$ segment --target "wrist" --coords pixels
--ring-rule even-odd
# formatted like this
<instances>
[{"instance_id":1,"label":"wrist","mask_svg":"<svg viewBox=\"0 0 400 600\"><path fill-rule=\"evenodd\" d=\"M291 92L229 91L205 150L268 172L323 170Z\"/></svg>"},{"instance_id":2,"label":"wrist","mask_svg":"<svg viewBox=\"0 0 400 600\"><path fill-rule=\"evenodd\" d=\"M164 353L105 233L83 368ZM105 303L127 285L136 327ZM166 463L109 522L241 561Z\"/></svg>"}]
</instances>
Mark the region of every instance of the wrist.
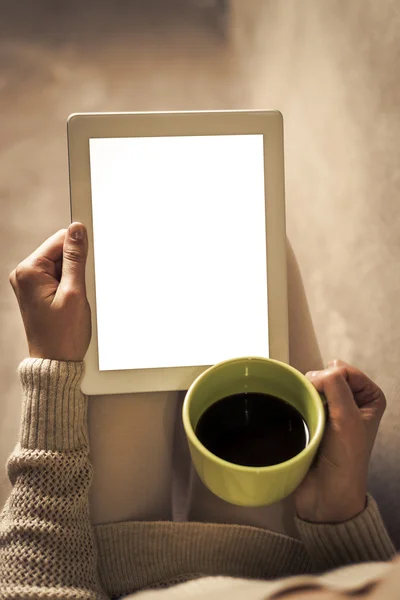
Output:
<instances>
[{"instance_id":1,"label":"wrist","mask_svg":"<svg viewBox=\"0 0 400 600\"><path fill-rule=\"evenodd\" d=\"M83 362L85 354L79 353L72 351L66 351L59 348L43 348L35 347L29 344L28 343L29 358L33 359L50 360L61 362Z\"/></svg>"},{"instance_id":2,"label":"wrist","mask_svg":"<svg viewBox=\"0 0 400 600\"><path fill-rule=\"evenodd\" d=\"M362 513L365 509L367 505L367 496L366 493L362 496L353 500L344 499L343 502L337 502L333 504L324 503L326 504L321 508L297 510L297 514L298 518L309 523L322 524L337 524L352 520Z\"/></svg>"}]
</instances>

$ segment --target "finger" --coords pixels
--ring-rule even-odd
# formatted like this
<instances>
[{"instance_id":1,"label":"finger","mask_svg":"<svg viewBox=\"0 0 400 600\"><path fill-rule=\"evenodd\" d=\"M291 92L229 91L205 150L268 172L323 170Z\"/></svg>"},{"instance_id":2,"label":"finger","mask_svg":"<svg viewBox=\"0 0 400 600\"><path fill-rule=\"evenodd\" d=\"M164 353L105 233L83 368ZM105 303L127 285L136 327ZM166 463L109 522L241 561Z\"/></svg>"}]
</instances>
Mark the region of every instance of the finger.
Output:
<instances>
[{"instance_id":1,"label":"finger","mask_svg":"<svg viewBox=\"0 0 400 600\"><path fill-rule=\"evenodd\" d=\"M346 363L340 359L334 359L327 362L326 368L331 368L345 365Z\"/></svg>"},{"instance_id":2,"label":"finger","mask_svg":"<svg viewBox=\"0 0 400 600\"><path fill-rule=\"evenodd\" d=\"M10 273L9 277L9 281L14 291L15 291L17 286L16 277L16 273L15 269Z\"/></svg>"},{"instance_id":3,"label":"finger","mask_svg":"<svg viewBox=\"0 0 400 600\"><path fill-rule=\"evenodd\" d=\"M17 267L10 275L9 280L13 288L18 300L22 289L29 293L33 290L37 290L37 282L36 275L46 273L52 277L56 277L56 266L62 258L63 244L67 229L61 229L50 237L44 242L22 262Z\"/></svg>"},{"instance_id":4,"label":"finger","mask_svg":"<svg viewBox=\"0 0 400 600\"><path fill-rule=\"evenodd\" d=\"M37 248L26 260L27 264L31 264L38 259L47 259L55 263L62 258L63 250L63 245L67 229L61 229L50 237Z\"/></svg>"},{"instance_id":5,"label":"finger","mask_svg":"<svg viewBox=\"0 0 400 600\"><path fill-rule=\"evenodd\" d=\"M9 281L12 288L16 297L16 298L19 303L19 298L18 287L16 277L16 270L14 269L9 276Z\"/></svg>"},{"instance_id":6,"label":"finger","mask_svg":"<svg viewBox=\"0 0 400 600\"><path fill-rule=\"evenodd\" d=\"M359 412L352 392L346 379L347 375L345 367L334 367L321 371L307 373L307 376L312 382L318 391L324 393L327 399L330 417L331 421L336 421L351 420L358 417Z\"/></svg>"},{"instance_id":7,"label":"finger","mask_svg":"<svg viewBox=\"0 0 400 600\"><path fill-rule=\"evenodd\" d=\"M62 272L62 259L59 260L55 262L55 272L57 280L60 281Z\"/></svg>"},{"instance_id":8,"label":"finger","mask_svg":"<svg viewBox=\"0 0 400 600\"><path fill-rule=\"evenodd\" d=\"M355 397L356 402L360 407L374 402L380 400L384 403L384 394L377 384L373 381L363 372L357 368L340 359L335 359L327 363L329 368L340 368L346 371L346 379Z\"/></svg>"},{"instance_id":9,"label":"finger","mask_svg":"<svg viewBox=\"0 0 400 600\"><path fill-rule=\"evenodd\" d=\"M85 281L85 271L88 245L86 229L82 223L74 222L69 226L63 247L63 256L61 282L63 288L84 293L86 292Z\"/></svg>"}]
</instances>

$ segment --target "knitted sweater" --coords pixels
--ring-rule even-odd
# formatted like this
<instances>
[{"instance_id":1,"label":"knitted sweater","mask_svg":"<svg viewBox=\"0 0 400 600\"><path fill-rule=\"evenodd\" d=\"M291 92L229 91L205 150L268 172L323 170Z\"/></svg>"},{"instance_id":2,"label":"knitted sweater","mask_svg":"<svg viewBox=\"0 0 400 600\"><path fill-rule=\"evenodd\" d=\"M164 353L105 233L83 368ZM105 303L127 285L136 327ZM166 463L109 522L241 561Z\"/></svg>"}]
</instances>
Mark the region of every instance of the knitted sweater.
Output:
<instances>
[{"instance_id":1,"label":"knitted sweater","mask_svg":"<svg viewBox=\"0 0 400 600\"><path fill-rule=\"evenodd\" d=\"M23 401L20 439L7 464L9 479L14 487L0 515L0 599L99 599L114 598L149 588L157 588L142 592L143 600L181 598L205 598L212 600L229 591L230 598L265 599L286 589L319 586L353 589L381 576L385 569L396 567L385 562L395 556L395 550L383 524L376 503L369 495L365 511L350 521L338 525L312 524L296 519L301 541L254 527L187 522L125 522L91 526L88 493L92 478L87 425L87 398L79 391L84 368L84 362L65 362L43 359L25 359L18 367L23 393ZM382 561L369 564L367 571L360 566L348 567L344 578L340 570L321 579L309 574L364 561Z\"/></svg>"}]
</instances>

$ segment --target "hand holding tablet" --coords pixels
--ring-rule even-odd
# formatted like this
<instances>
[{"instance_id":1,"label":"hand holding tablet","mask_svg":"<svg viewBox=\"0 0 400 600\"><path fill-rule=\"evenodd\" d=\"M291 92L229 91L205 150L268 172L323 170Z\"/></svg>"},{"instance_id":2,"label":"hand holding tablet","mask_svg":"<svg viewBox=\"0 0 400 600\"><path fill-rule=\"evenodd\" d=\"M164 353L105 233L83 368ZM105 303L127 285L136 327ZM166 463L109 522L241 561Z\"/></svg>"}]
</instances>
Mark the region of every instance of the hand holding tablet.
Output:
<instances>
[{"instance_id":1,"label":"hand holding tablet","mask_svg":"<svg viewBox=\"0 0 400 600\"><path fill-rule=\"evenodd\" d=\"M256 111L193 113L138 113L73 115L68 122L72 220L84 223L88 230L89 248L86 275L87 296L92 310L92 339L85 359L86 371L81 390L87 394L120 393L188 389L194 379L208 367L223 360L246 355L288 359L282 120L280 113Z\"/></svg>"}]
</instances>

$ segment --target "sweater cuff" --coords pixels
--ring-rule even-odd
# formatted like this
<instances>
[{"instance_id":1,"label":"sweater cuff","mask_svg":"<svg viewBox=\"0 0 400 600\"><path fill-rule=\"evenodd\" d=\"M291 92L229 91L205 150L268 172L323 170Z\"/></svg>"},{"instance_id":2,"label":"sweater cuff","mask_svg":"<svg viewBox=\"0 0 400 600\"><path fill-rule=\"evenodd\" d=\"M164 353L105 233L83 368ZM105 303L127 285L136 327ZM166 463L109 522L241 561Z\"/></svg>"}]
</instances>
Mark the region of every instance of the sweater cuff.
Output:
<instances>
[{"instance_id":1,"label":"sweater cuff","mask_svg":"<svg viewBox=\"0 0 400 600\"><path fill-rule=\"evenodd\" d=\"M370 561L384 561L392 559L396 552L381 517L378 506L370 494L367 494L367 503L365 509L353 519L342 523L334 524L320 524L308 522L296 517L296 523L301 537L312 563L319 572L348 564Z\"/></svg>"},{"instance_id":2,"label":"sweater cuff","mask_svg":"<svg viewBox=\"0 0 400 600\"><path fill-rule=\"evenodd\" d=\"M78 450L88 447L87 408L87 397L83 395L80 389L80 385L84 372L84 362L61 361L35 358L26 358L18 365L18 373L22 384L23 396L20 442L22 448L65 452Z\"/></svg>"}]
</instances>

